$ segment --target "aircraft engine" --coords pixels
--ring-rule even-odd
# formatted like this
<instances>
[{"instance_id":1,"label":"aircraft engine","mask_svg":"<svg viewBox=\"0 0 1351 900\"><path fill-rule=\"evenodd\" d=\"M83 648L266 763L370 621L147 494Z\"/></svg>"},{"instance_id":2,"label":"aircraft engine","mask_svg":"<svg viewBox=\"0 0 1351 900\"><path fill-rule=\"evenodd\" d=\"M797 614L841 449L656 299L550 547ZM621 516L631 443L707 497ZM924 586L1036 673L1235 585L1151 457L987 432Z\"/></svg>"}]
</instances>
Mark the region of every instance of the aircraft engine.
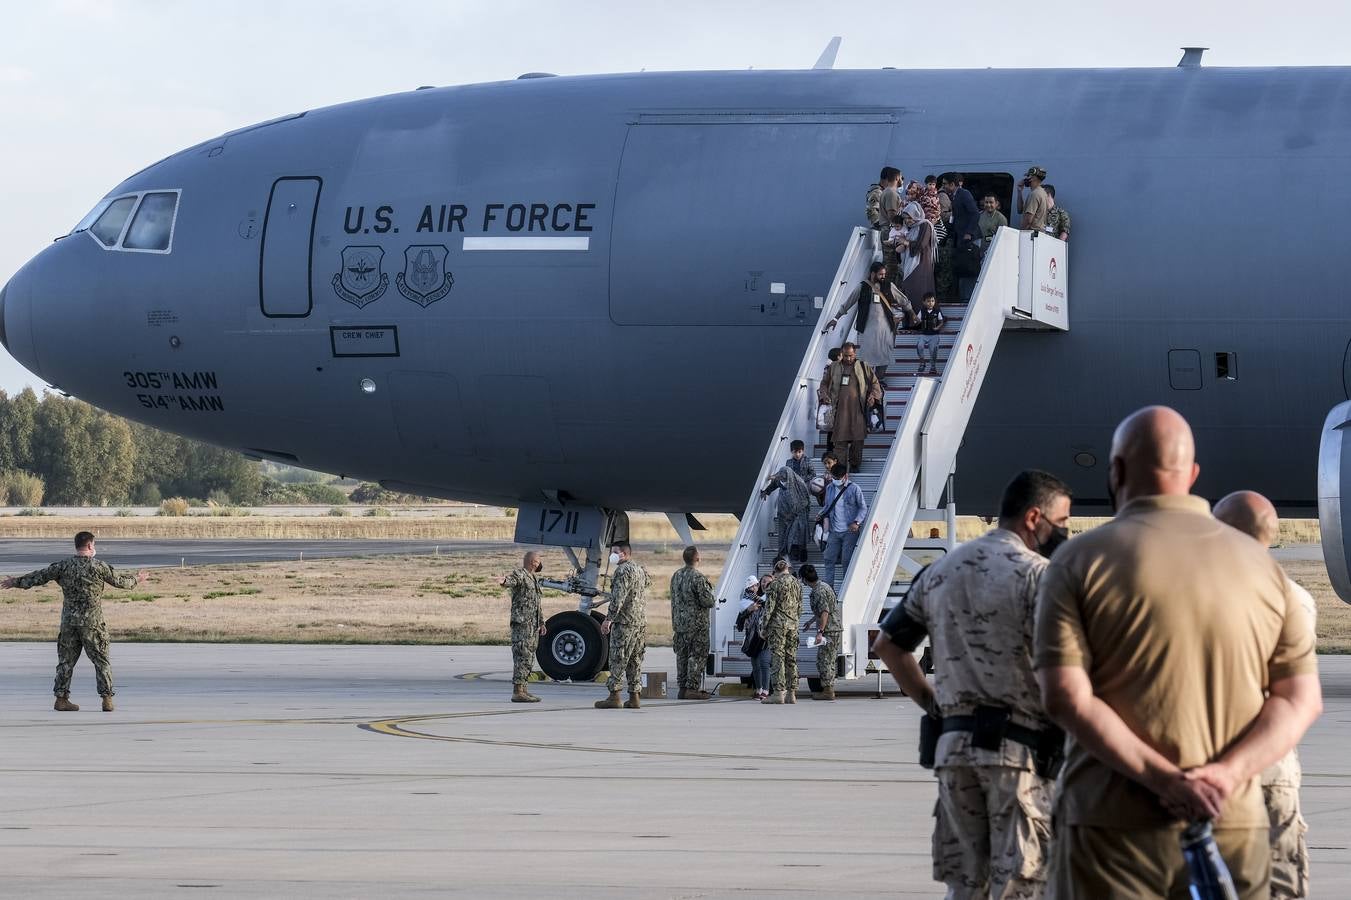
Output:
<instances>
[{"instance_id":1,"label":"aircraft engine","mask_svg":"<svg viewBox=\"0 0 1351 900\"><path fill-rule=\"evenodd\" d=\"M1351 604L1351 567L1347 564L1351 557L1351 489L1351 400L1335 406L1326 418L1321 435L1318 466L1318 503L1323 553L1332 586L1340 598Z\"/></svg>"}]
</instances>

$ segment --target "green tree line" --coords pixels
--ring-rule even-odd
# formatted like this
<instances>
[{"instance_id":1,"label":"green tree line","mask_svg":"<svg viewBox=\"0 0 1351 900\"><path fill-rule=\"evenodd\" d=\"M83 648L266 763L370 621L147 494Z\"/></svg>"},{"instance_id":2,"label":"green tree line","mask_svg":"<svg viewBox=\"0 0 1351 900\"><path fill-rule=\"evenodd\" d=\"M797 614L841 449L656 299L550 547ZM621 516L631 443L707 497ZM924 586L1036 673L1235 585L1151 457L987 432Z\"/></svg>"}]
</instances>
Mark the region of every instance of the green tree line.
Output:
<instances>
[{"instance_id":1,"label":"green tree line","mask_svg":"<svg viewBox=\"0 0 1351 900\"><path fill-rule=\"evenodd\" d=\"M41 398L30 388L12 397L0 390L0 503L25 506L48 505L99 506L131 504L155 505L167 497L199 498L244 505L263 503L346 503L345 494L329 485L282 485L263 476L257 464L239 453L190 440L106 413L78 400L47 392Z\"/></svg>"}]
</instances>

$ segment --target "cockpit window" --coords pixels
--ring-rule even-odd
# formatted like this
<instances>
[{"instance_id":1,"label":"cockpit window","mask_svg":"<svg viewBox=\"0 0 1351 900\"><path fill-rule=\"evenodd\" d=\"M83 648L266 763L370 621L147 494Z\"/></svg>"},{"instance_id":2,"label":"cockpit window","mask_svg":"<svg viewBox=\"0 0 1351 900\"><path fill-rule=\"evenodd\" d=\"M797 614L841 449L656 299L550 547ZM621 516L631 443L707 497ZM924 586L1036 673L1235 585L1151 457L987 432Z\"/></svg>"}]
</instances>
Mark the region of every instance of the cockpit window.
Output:
<instances>
[{"instance_id":1,"label":"cockpit window","mask_svg":"<svg viewBox=\"0 0 1351 900\"><path fill-rule=\"evenodd\" d=\"M158 253L169 253L171 248L180 190L159 190L142 192L114 198L105 198L72 230L72 234L87 232L107 250Z\"/></svg>"},{"instance_id":2,"label":"cockpit window","mask_svg":"<svg viewBox=\"0 0 1351 900\"><path fill-rule=\"evenodd\" d=\"M123 249L138 250L165 251L169 249L178 197L175 192L152 192L144 195L122 243Z\"/></svg>"},{"instance_id":3,"label":"cockpit window","mask_svg":"<svg viewBox=\"0 0 1351 900\"><path fill-rule=\"evenodd\" d=\"M106 247L110 247L116 243L131 212L137 198L134 196L118 198L112 202L94 223L90 230L94 237Z\"/></svg>"}]
</instances>

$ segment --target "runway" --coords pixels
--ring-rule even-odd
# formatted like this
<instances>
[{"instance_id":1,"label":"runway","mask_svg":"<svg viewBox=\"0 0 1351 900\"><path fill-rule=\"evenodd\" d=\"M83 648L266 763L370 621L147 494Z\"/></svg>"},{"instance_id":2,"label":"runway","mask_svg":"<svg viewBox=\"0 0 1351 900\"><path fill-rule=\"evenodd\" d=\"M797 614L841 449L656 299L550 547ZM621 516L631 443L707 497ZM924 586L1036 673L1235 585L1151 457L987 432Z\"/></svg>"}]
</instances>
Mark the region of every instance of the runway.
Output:
<instances>
[{"instance_id":1,"label":"runway","mask_svg":"<svg viewBox=\"0 0 1351 900\"><path fill-rule=\"evenodd\" d=\"M187 565L228 564L387 555L430 555L439 551L496 551L516 548L512 542L464 541L417 541L382 539L366 540L242 540L238 539L156 540L109 539L97 541L98 554L119 569L132 569ZM40 568L73 552L71 540L21 539L0 539L0 574L17 574Z\"/></svg>"},{"instance_id":2,"label":"runway","mask_svg":"<svg viewBox=\"0 0 1351 900\"><path fill-rule=\"evenodd\" d=\"M520 546L508 541L415 541L391 539L352 540L348 539L317 540L229 539L176 540L162 539L109 539L98 541L98 553L116 567L132 569L187 565L229 564L386 555L426 555L449 551L493 551L516 550ZM0 539L0 575L19 574L42 567L73 552L70 540L26 539ZM1272 552L1280 560L1322 561L1322 551L1318 544L1280 547ZM636 543L635 548L649 545Z\"/></svg>"},{"instance_id":3,"label":"runway","mask_svg":"<svg viewBox=\"0 0 1351 900\"><path fill-rule=\"evenodd\" d=\"M73 699L85 707L78 713L51 713L52 644L0 644L0 864L6 892L25 897L122 896L303 897L646 897L939 896L930 876L929 839L935 793L931 774L915 765L918 712L901 698L867 699L871 679L839 703L770 707L747 701L645 701L643 710L595 711L602 688L592 685L533 685L545 702L532 706L507 704L509 653L506 647L114 645L118 712L99 713L87 662L77 668ZM1351 658L1323 657L1327 712L1306 739L1304 796L1313 852L1313 887L1319 896L1351 896L1351 762L1343 751L1351 732ZM646 668L671 671L670 650L652 650Z\"/></svg>"}]
</instances>

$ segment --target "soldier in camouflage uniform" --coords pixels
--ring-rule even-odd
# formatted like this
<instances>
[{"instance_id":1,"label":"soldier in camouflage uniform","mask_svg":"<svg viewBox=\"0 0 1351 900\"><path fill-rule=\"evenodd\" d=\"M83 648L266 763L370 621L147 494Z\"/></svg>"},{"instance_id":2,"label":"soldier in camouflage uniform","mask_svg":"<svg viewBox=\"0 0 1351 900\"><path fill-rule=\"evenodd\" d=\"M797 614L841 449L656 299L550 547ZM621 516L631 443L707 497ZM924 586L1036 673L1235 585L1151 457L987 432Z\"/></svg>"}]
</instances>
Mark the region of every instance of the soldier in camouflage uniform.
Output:
<instances>
[{"instance_id":1,"label":"soldier in camouflage uniform","mask_svg":"<svg viewBox=\"0 0 1351 900\"><path fill-rule=\"evenodd\" d=\"M709 700L711 695L701 690L700 686L709 650L709 613L716 600L709 580L696 568L701 560L697 547L686 547L682 557L685 565L673 574L670 584L671 610L673 630L673 647L677 661L678 700Z\"/></svg>"},{"instance_id":2,"label":"soldier in camouflage uniform","mask_svg":"<svg viewBox=\"0 0 1351 900\"><path fill-rule=\"evenodd\" d=\"M819 579L815 566L805 564L800 571L801 579L811 591L810 608L814 617L803 626L804 632L813 628L825 639L817 648L817 667L821 690L812 694L812 700L831 701L836 700L834 686L842 636L842 612L841 605L832 586Z\"/></svg>"},{"instance_id":3,"label":"soldier in camouflage uniform","mask_svg":"<svg viewBox=\"0 0 1351 900\"><path fill-rule=\"evenodd\" d=\"M1050 209L1047 214L1046 223L1044 230L1052 236L1065 241L1069 239L1071 221L1069 213L1056 202L1055 195L1055 189L1053 185L1046 184L1042 187L1046 192Z\"/></svg>"},{"instance_id":4,"label":"soldier in camouflage uniform","mask_svg":"<svg viewBox=\"0 0 1351 900\"><path fill-rule=\"evenodd\" d=\"M538 578L542 568L539 552L531 551L525 554L522 566L507 574L500 583L511 591L510 629L513 659L513 687L512 702L531 703L540 701L539 697L529 693L526 686L533 671L535 655L539 639L546 631L541 604L541 590Z\"/></svg>"},{"instance_id":5,"label":"soldier in camouflage uniform","mask_svg":"<svg viewBox=\"0 0 1351 900\"><path fill-rule=\"evenodd\" d=\"M1310 871L1306 837L1308 826L1301 814L1299 792L1302 779L1302 768L1296 748L1262 772L1260 782L1269 819L1271 859L1271 900L1290 900L1307 897ZM1247 534L1269 548L1279 538L1279 520L1274 506L1262 495L1249 491L1239 491L1224 497L1212 508L1215 518ZM1316 624L1316 603L1306 589L1291 580L1289 585L1309 619L1311 630Z\"/></svg>"},{"instance_id":6,"label":"soldier in camouflage uniform","mask_svg":"<svg viewBox=\"0 0 1351 900\"><path fill-rule=\"evenodd\" d=\"M1043 707L1032 659L1036 591L1050 553L1066 538L1071 495L1066 484L1044 472L1021 472L1004 490L998 529L962 545L925 569L915 580L906 597L886 616L874 647L908 697L941 723L933 761L939 788L933 845L933 879L947 883L947 898L1040 898L1045 890L1050 847L1053 771L1028 743L1063 747L1063 737L1052 729ZM913 654L927 635L931 642L935 672L931 687ZM978 737L977 722L992 723Z\"/></svg>"},{"instance_id":7,"label":"soldier in camouflage uniform","mask_svg":"<svg viewBox=\"0 0 1351 900\"><path fill-rule=\"evenodd\" d=\"M622 704L623 708L640 709L641 672L645 649L645 613L646 593L652 583L646 570L631 559L631 547L627 541L613 543L610 561L616 567L610 581L611 599L607 608L607 615L601 627L602 634L609 635L609 676L607 680L608 698L595 703L596 709L620 708L619 687L622 681L628 682L629 699Z\"/></svg>"},{"instance_id":8,"label":"soldier in camouflage uniform","mask_svg":"<svg viewBox=\"0 0 1351 900\"><path fill-rule=\"evenodd\" d=\"M766 624L766 640L771 653L770 678L770 695L760 702L767 704L794 704L798 678L796 657L799 641L798 623L801 613L802 594L800 585L791 572L787 560L780 558L775 562L773 579L766 590L763 617Z\"/></svg>"},{"instance_id":9,"label":"soldier in camouflage uniform","mask_svg":"<svg viewBox=\"0 0 1351 900\"><path fill-rule=\"evenodd\" d=\"M28 589L56 580L64 595L57 647L58 659L54 689L55 697L54 709L58 711L78 711L79 707L69 701L70 684L74 666L83 650L95 667L97 687L105 713L113 711L114 688L109 663L109 637L101 606L101 598L106 584L128 591L147 579L146 571L138 572L136 576L115 573L113 567L95 558L94 534L83 530L74 537L76 555L24 576L5 578L0 587Z\"/></svg>"}]
</instances>

